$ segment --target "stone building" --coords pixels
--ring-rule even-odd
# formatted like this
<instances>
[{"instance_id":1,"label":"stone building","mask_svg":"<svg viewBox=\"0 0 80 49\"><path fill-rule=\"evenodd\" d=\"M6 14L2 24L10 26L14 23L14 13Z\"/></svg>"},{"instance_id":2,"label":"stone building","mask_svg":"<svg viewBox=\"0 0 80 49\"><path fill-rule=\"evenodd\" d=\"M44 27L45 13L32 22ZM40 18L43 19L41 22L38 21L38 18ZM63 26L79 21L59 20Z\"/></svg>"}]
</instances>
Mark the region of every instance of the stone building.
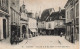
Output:
<instances>
[{"instance_id":1,"label":"stone building","mask_svg":"<svg viewBox=\"0 0 80 49\"><path fill-rule=\"evenodd\" d=\"M71 42L74 43L77 41L79 41L79 0L68 0L65 6L66 13L65 11L66 15L66 39Z\"/></svg>"},{"instance_id":2,"label":"stone building","mask_svg":"<svg viewBox=\"0 0 80 49\"><path fill-rule=\"evenodd\" d=\"M28 36L28 20L27 13L27 9L25 9L25 5L23 4L20 8L20 15L21 13L20 20L20 37L23 38L27 38Z\"/></svg>"},{"instance_id":3,"label":"stone building","mask_svg":"<svg viewBox=\"0 0 80 49\"><path fill-rule=\"evenodd\" d=\"M32 37L33 35L33 37L38 35L38 30L37 25L37 21L34 17L33 19L34 15L32 12L28 12L27 15L28 13L29 22L28 20L29 30L29 37Z\"/></svg>"},{"instance_id":4,"label":"stone building","mask_svg":"<svg viewBox=\"0 0 80 49\"><path fill-rule=\"evenodd\" d=\"M9 0L10 7L9 10L10 17L9 20L9 24L10 22L9 28L10 36L11 36L13 31L16 33L14 34L20 37L20 3L19 5L20 1L19 3L20 0Z\"/></svg>"},{"instance_id":5,"label":"stone building","mask_svg":"<svg viewBox=\"0 0 80 49\"><path fill-rule=\"evenodd\" d=\"M64 35L65 33L65 9L63 9L61 10L56 12L52 12L52 13L46 20L46 33L49 35L60 35L60 34L62 31Z\"/></svg>"},{"instance_id":6,"label":"stone building","mask_svg":"<svg viewBox=\"0 0 80 49\"><path fill-rule=\"evenodd\" d=\"M39 21L38 19L38 33L41 35L46 35L46 21Z\"/></svg>"},{"instance_id":7,"label":"stone building","mask_svg":"<svg viewBox=\"0 0 80 49\"><path fill-rule=\"evenodd\" d=\"M9 37L9 16L10 18L9 11L9 0L0 0L0 40L5 39L8 37Z\"/></svg>"}]
</instances>

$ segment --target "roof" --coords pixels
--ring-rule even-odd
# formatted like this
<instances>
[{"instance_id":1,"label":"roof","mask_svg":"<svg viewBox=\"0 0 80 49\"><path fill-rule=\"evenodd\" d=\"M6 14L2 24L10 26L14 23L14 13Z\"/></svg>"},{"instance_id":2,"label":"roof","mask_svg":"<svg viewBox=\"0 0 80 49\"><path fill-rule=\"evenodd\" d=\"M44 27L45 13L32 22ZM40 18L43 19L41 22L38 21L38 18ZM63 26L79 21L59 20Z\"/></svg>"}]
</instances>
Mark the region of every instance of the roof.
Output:
<instances>
[{"instance_id":1,"label":"roof","mask_svg":"<svg viewBox=\"0 0 80 49\"><path fill-rule=\"evenodd\" d=\"M62 18L65 18L65 9L64 9L62 10L60 11L62 12L56 11L58 12L53 12L50 16L52 20L56 20L59 19L59 16L62 16Z\"/></svg>"}]
</instances>

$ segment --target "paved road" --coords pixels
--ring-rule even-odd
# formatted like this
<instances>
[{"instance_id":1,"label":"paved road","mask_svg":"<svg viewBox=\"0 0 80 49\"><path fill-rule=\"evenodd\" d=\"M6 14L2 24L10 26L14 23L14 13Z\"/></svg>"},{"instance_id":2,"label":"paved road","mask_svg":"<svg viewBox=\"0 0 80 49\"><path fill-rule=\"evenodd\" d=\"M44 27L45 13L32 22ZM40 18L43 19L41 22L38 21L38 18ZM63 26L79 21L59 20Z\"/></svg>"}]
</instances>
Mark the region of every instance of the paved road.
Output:
<instances>
[{"instance_id":1,"label":"paved road","mask_svg":"<svg viewBox=\"0 0 80 49\"><path fill-rule=\"evenodd\" d=\"M20 43L20 45L25 46L58 46L61 45L59 46L63 45L68 46L73 45L75 45L67 41L64 37L56 36L36 36L38 37L34 37L27 40L24 40L24 41Z\"/></svg>"},{"instance_id":2,"label":"paved road","mask_svg":"<svg viewBox=\"0 0 80 49\"><path fill-rule=\"evenodd\" d=\"M76 45L74 44L73 44L67 41L64 37L56 36L36 36L38 37L34 37L27 39L23 40L22 42L16 45L17 44L11 45L9 45L11 44L7 42L5 45L5 42L3 42L1 43L1 47L5 48L2 46L8 47L6 48L10 47L9 48L11 47L11 49L14 48L15 49L16 47L19 48L34 48L32 47L43 48L45 47L50 48L48 47L52 48L51 47L53 48L57 46L59 49L60 45L61 46L69 48L71 47L72 48ZM4 43L4 44L3 45L3 43ZM58 47L58 46L59 46L59 47Z\"/></svg>"}]
</instances>

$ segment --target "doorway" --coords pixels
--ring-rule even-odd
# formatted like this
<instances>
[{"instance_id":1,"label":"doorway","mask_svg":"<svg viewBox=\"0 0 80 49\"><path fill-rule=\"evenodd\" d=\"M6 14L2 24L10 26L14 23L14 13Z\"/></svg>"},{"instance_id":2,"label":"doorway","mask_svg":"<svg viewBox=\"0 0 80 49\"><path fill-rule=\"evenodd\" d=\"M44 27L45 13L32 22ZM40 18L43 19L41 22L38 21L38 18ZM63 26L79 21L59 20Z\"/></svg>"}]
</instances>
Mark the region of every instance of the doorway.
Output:
<instances>
[{"instance_id":1,"label":"doorway","mask_svg":"<svg viewBox=\"0 0 80 49\"><path fill-rule=\"evenodd\" d=\"M3 38L7 39L6 38L6 21L7 20L3 19Z\"/></svg>"},{"instance_id":2,"label":"doorway","mask_svg":"<svg viewBox=\"0 0 80 49\"><path fill-rule=\"evenodd\" d=\"M22 27L22 32L23 36L22 34L23 38L26 38L26 28L24 24Z\"/></svg>"}]
</instances>

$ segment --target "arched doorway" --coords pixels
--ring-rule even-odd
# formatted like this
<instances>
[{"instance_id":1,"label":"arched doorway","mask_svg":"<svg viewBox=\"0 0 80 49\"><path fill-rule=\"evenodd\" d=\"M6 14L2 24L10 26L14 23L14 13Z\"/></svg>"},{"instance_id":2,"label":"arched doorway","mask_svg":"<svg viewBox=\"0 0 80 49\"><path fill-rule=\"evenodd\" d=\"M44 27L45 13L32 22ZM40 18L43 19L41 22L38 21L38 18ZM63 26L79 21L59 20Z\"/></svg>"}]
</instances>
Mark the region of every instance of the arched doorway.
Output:
<instances>
[{"instance_id":1,"label":"arched doorway","mask_svg":"<svg viewBox=\"0 0 80 49\"><path fill-rule=\"evenodd\" d=\"M3 38L7 39L6 38L6 19L3 19Z\"/></svg>"}]
</instances>

